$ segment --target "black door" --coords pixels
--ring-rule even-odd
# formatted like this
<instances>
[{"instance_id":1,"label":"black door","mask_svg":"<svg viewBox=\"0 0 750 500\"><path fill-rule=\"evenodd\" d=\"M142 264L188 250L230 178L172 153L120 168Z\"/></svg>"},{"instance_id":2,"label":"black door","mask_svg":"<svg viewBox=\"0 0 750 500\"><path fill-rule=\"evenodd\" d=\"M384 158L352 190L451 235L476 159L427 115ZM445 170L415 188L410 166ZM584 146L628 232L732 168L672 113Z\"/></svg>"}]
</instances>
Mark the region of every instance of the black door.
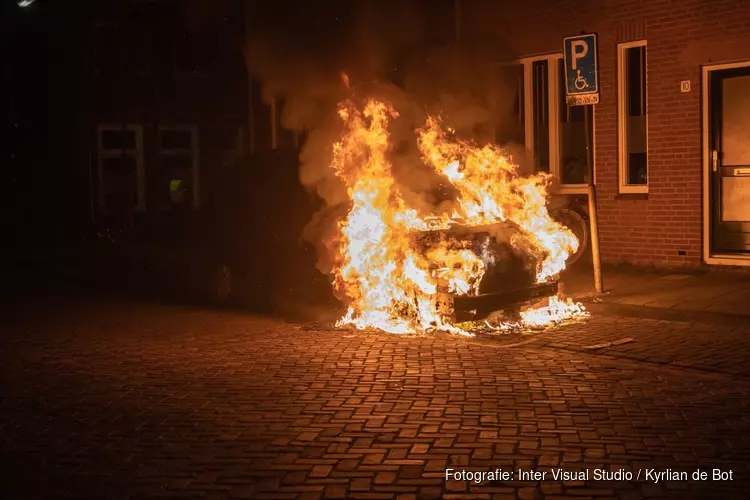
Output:
<instances>
[{"instance_id":1,"label":"black door","mask_svg":"<svg viewBox=\"0 0 750 500\"><path fill-rule=\"evenodd\" d=\"M716 71L710 72L709 87L710 102L709 107L710 118L709 145L711 212L711 252L734 253L750 252L750 67Z\"/></svg>"}]
</instances>

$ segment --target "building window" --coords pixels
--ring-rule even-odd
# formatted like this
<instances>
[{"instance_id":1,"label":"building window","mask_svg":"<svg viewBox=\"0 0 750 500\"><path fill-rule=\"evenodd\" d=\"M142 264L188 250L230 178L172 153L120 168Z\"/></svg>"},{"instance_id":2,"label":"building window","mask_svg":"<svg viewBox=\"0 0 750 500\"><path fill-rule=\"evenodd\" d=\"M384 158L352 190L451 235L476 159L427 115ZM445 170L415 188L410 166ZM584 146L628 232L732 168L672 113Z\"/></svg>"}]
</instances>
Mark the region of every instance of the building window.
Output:
<instances>
[{"instance_id":1,"label":"building window","mask_svg":"<svg viewBox=\"0 0 750 500\"><path fill-rule=\"evenodd\" d=\"M550 173L550 152L549 107L549 67L548 60L532 61L532 81L533 137L533 146L535 167L536 171Z\"/></svg>"},{"instance_id":2,"label":"building window","mask_svg":"<svg viewBox=\"0 0 750 500\"><path fill-rule=\"evenodd\" d=\"M562 54L547 55L521 59L520 63L523 69L523 91L520 93L524 118L521 123L525 124L524 142L528 152L533 153L535 171L549 173L560 180L560 194L580 194L586 192L587 173L586 154L586 113L582 106L567 107L566 100L564 66ZM593 110L588 114L589 146L594 149L594 114Z\"/></svg>"},{"instance_id":3,"label":"building window","mask_svg":"<svg viewBox=\"0 0 750 500\"><path fill-rule=\"evenodd\" d=\"M100 149L106 151L134 151L137 147L137 131L133 129L102 129L100 139L101 137Z\"/></svg>"},{"instance_id":4,"label":"building window","mask_svg":"<svg viewBox=\"0 0 750 500\"><path fill-rule=\"evenodd\" d=\"M593 127L591 121L592 113L586 113L585 106L566 106L566 84L563 59L561 57L558 61L558 79L559 111L558 116L560 174L560 180L563 185L577 185L586 184L588 180L587 156L587 147L593 145ZM588 144L586 134L586 122L587 116L589 121L588 132Z\"/></svg>"},{"instance_id":5,"label":"building window","mask_svg":"<svg viewBox=\"0 0 750 500\"><path fill-rule=\"evenodd\" d=\"M525 145L524 81L524 66L520 64L502 65L496 73L496 83L493 87L493 92L490 97L493 120L494 139L497 144L504 146Z\"/></svg>"},{"instance_id":6,"label":"building window","mask_svg":"<svg viewBox=\"0 0 750 500\"><path fill-rule=\"evenodd\" d=\"M173 126L159 126L160 191L160 206L162 210L169 211L188 207L197 208L201 205L199 197L200 191L198 133L197 126L189 125L177 125Z\"/></svg>"},{"instance_id":7,"label":"building window","mask_svg":"<svg viewBox=\"0 0 750 500\"><path fill-rule=\"evenodd\" d=\"M646 41L636 41L618 45L618 93L619 157L620 173L619 177L620 193L648 193L647 96L647 70Z\"/></svg>"},{"instance_id":8,"label":"building window","mask_svg":"<svg viewBox=\"0 0 750 500\"><path fill-rule=\"evenodd\" d=\"M98 129L98 149L99 205L105 215L111 215L126 203L132 205L135 210L145 211L145 176L143 158L143 129L141 125L127 124L123 125L115 124L99 124Z\"/></svg>"}]
</instances>

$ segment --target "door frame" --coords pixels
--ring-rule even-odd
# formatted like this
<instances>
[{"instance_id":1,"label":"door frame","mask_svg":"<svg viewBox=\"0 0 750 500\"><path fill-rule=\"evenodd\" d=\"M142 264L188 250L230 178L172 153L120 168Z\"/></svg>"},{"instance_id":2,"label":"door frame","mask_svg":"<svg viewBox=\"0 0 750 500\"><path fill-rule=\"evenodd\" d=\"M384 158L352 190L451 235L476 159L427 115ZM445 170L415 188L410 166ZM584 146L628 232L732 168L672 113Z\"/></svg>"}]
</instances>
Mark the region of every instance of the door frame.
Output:
<instances>
[{"instance_id":1,"label":"door frame","mask_svg":"<svg viewBox=\"0 0 750 500\"><path fill-rule=\"evenodd\" d=\"M711 128L709 108L711 96L709 86L710 77L712 72L721 70L750 67L750 60L740 62L706 65L701 66L701 105L702 143L703 198L702 205L703 233L703 259L706 264L715 265L738 266L750 266L750 254L737 254L713 253L711 247L712 211L711 196L711 173L710 140Z\"/></svg>"}]
</instances>

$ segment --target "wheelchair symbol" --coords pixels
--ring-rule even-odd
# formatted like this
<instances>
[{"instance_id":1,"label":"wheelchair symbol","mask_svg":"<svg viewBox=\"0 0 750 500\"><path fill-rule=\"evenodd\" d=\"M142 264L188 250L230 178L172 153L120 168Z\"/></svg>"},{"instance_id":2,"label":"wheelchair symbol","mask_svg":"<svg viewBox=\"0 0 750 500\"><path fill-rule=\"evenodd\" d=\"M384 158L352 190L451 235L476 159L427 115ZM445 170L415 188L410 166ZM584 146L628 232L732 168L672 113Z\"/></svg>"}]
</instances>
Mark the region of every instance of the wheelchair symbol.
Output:
<instances>
[{"instance_id":1,"label":"wheelchair symbol","mask_svg":"<svg viewBox=\"0 0 750 500\"><path fill-rule=\"evenodd\" d=\"M589 87L588 83L582 75L581 77L581 71L579 68L577 71L577 76L574 82L575 88L578 90L582 90Z\"/></svg>"}]
</instances>

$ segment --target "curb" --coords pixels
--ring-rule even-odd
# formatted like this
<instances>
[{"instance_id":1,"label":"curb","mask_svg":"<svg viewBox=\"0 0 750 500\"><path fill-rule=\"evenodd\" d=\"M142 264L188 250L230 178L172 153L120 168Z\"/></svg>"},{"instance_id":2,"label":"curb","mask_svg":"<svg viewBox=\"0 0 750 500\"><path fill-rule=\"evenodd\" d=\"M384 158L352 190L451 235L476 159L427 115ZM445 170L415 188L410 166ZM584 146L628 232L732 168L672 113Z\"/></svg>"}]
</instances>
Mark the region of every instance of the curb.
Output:
<instances>
[{"instance_id":1,"label":"curb","mask_svg":"<svg viewBox=\"0 0 750 500\"><path fill-rule=\"evenodd\" d=\"M579 299L586 309L594 315L598 314L647 319L693 323L700 323L739 327L747 327L750 323L750 315L691 310L684 310L668 308L663 308L606 302L593 302L590 297Z\"/></svg>"}]
</instances>

